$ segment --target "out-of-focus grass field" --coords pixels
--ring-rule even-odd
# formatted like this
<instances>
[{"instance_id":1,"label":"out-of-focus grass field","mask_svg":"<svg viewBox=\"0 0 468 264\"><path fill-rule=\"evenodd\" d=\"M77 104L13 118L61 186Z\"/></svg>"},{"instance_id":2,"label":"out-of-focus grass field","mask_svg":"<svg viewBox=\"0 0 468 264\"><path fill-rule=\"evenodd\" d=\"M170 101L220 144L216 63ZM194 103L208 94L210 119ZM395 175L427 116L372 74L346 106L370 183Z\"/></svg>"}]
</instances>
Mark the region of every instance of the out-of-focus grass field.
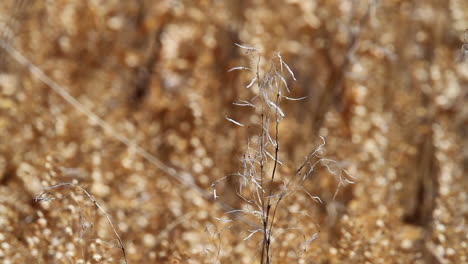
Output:
<instances>
[{"instance_id":1,"label":"out-of-focus grass field","mask_svg":"<svg viewBox=\"0 0 468 264\"><path fill-rule=\"evenodd\" d=\"M278 51L298 79L286 78L291 92L286 96L307 99L281 102L285 115L279 126L279 179L286 179L325 138L324 157L335 160L355 178L355 183L342 186L323 166L316 169L303 187L311 195L320 197L322 204L308 199L305 192L283 202L277 224L279 231L272 245L273 263L468 263L468 32L468 2L464 0L392 1L300 1L296 0L214 1L140 0L136 1L62 0L2 0L0 4L0 42L17 50L80 103L114 129L110 131L69 103L12 56L12 51L0 48L0 263L118 263L124 260L113 230L95 203L78 188L57 188L49 195L56 200L38 203L34 199L44 188L59 183L73 183L89 191L108 214L125 247L128 263L259 263L262 234L255 234L245 240L254 230L240 220L226 223L215 218L227 219L223 204L237 209L246 204L236 192L237 181L230 178L216 186L218 199L213 201L213 181L242 170L241 159L250 139L262 132L255 126L237 126L225 117L244 123L259 123L259 113L231 103L253 98L258 90L245 88L253 76L247 71L227 71L236 66L255 67L254 56L234 43L259 48L263 57L259 70L267 70L268 60ZM130 147L115 138L116 133L130 140ZM158 160L144 158L137 144ZM319 236L305 247L303 243L319 230Z\"/></svg>"}]
</instances>

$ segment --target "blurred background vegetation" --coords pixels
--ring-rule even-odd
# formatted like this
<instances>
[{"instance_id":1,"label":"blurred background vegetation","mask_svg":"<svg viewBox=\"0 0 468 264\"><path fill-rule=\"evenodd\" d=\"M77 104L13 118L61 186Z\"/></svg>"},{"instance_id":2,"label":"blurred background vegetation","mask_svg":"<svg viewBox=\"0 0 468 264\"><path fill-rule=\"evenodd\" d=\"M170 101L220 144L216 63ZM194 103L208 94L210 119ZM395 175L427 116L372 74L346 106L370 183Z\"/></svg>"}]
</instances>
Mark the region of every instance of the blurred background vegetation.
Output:
<instances>
[{"instance_id":1,"label":"blurred background vegetation","mask_svg":"<svg viewBox=\"0 0 468 264\"><path fill-rule=\"evenodd\" d=\"M308 238L293 232L277 240L274 249L274 263L468 263L468 175L468 58L463 56L464 33L468 26L468 2L464 0L393 1L257 0L220 1L146 0L131 1L101 0L2 0L0 4L0 40L19 51L53 80L64 87L81 103L112 126L119 133L139 144L182 177L189 185L176 181L169 171L154 166L78 111L16 61L4 49L0 49L0 257L3 263L116 263L123 258L106 220L78 190L68 189L56 194L60 199L46 203L36 203L33 199L45 187L62 182L74 182L90 191L107 210L125 244L129 263L254 263L258 257L258 237L243 241L250 233L244 225L225 226L214 218L224 216L217 202L203 198L193 185L209 194L211 182L240 169L240 161L249 137L259 133L255 128L241 128L227 121L225 115L244 123L259 117L231 102L250 99L255 92L245 88L252 76L244 72L227 70L236 66L249 66L249 55L233 44L238 43L260 49L266 58L279 51L296 75L297 81L290 84L292 97L308 97L304 100L285 103L286 118L281 124L280 174L287 175L294 172L307 154L321 143L320 135L327 139L326 156L340 161L357 180L355 184L342 188L333 200L338 183L321 168L305 186L310 193L321 197L323 205L302 199L287 201L285 210L306 212L308 217L281 218L289 224L302 227L306 236L320 225L320 236L305 249L297 246ZM223 201L235 207L239 201L229 180L218 193Z\"/></svg>"}]
</instances>

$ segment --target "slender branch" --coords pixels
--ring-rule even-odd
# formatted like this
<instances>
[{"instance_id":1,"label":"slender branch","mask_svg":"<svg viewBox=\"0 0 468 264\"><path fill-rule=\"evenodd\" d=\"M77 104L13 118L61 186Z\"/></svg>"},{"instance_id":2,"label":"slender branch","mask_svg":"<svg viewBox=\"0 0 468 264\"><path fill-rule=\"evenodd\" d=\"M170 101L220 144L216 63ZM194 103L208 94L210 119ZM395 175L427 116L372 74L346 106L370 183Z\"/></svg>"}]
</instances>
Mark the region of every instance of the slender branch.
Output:
<instances>
[{"instance_id":1,"label":"slender branch","mask_svg":"<svg viewBox=\"0 0 468 264\"><path fill-rule=\"evenodd\" d=\"M279 141L279 129L278 110L276 110L275 129L275 156L270 183L269 190L268 200L267 202L266 223L265 227L267 227L267 229L265 229L265 234L267 234L267 240L265 241L266 245L267 263L270 263L270 255L269 253L270 249L271 237L271 233L273 225L273 222L274 218L272 218L272 220L269 225L269 229L268 227L271 205L271 200L273 189L273 182L275 178L278 163ZM277 91L276 105L277 103L278 105L280 95L279 91Z\"/></svg>"},{"instance_id":2,"label":"slender branch","mask_svg":"<svg viewBox=\"0 0 468 264\"><path fill-rule=\"evenodd\" d=\"M60 184L53 185L44 189L42 193L33 199L37 202L44 202L49 201L52 199L46 197L46 195L50 194L52 189L53 190L62 187L66 186L70 186L74 188L76 188L84 192L86 195L101 212L103 213L107 220L117 239L119 246L119 248L121 248L125 263L125 264L129 263L127 261L126 251L122 241L112 221L111 220L109 215L104 209L97 201L92 194L90 194L87 190L80 186L72 183L58 183Z\"/></svg>"}]
</instances>

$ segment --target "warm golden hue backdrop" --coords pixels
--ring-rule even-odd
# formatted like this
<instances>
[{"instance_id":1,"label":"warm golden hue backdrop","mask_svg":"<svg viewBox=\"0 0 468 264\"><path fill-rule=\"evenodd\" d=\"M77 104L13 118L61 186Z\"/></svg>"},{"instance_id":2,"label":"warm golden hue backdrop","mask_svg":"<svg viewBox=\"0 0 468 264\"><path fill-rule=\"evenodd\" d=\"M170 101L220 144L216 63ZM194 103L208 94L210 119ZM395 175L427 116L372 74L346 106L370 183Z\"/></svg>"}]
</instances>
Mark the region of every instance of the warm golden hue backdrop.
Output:
<instances>
[{"instance_id":1,"label":"warm golden hue backdrop","mask_svg":"<svg viewBox=\"0 0 468 264\"><path fill-rule=\"evenodd\" d=\"M288 80L292 97L308 97L303 101L284 101L285 118L280 127L280 175L294 173L307 154L321 143L320 135L326 139L326 156L339 162L357 179L355 184L341 187L334 200L337 181L321 167L305 185L308 192L321 198L323 205L300 197L285 202L284 211L301 213L294 217L282 216L283 227L301 227L301 232L292 231L278 238L273 247L273 263L468 263L468 137L468 47L463 57L464 33L468 26L468 2L463 0L394 1L262 0L215 1L151 0L126 1L72 0L2 0L0 4L0 41L21 53L87 108L113 127L115 131L138 144L158 159L159 167L147 160L67 102L14 58L11 51L0 49L0 260L4 263L115 263L123 259L114 235L105 217L78 188L62 188L54 193L56 200L38 203L33 200L46 187L63 182L72 182L88 190L109 214L125 246L129 263L257 263L259 256L259 235L243 241L251 232L241 223L230 226L216 219L226 217L219 203L200 194L213 192L210 184L221 177L240 170L240 159L250 136L259 134L255 128L240 127L226 120L226 116L243 123L258 119L258 115L231 102L253 98L255 90L245 88L251 77L246 71L227 71L235 66L252 66L248 55L233 43L257 47L267 59L278 51L294 72L297 81ZM221 200L237 209L241 202L233 186L236 182L228 179L217 191ZM319 237L305 247L299 247L318 227Z\"/></svg>"}]
</instances>

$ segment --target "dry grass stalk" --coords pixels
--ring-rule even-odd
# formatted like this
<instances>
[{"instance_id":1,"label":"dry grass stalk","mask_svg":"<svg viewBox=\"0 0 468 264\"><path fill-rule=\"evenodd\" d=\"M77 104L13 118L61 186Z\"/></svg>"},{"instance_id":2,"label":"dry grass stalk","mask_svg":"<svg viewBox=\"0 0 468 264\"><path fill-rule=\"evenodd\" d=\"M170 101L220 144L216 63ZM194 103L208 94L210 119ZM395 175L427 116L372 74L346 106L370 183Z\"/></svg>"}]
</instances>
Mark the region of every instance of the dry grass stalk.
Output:
<instances>
[{"instance_id":1,"label":"dry grass stalk","mask_svg":"<svg viewBox=\"0 0 468 264\"><path fill-rule=\"evenodd\" d=\"M216 218L223 222L230 222L237 219L243 215L250 215L259 222L260 228L249 230L250 234L243 240L248 240L258 233L262 234L260 263L271 264L273 259L272 244L276 238L290 230L301 230L301 227L288 227L275 231L275 225L281 202L287 197L291 196L300 191L305 192L313 201L321 203L320 198L312 195L303 187L304 183L311 175L318 164L326 167L329 172L337 177L338 185L334 198L342 186L348 183L353 183L353 178L345 169L341 169L337 161L321 157L320 153L325 145L325 140L322 136L322 144L308 155L303 163L289 179L278 179L278 167L283 164L279 159L280 143L279 126L285 115L280 105L282 99L295 101L305 99L305 97L293 98L284 95L291 91L283 74L288 73L292 79L296 80L293 71L283 60L280 53L276 53L268 62L267 70L263 72L260 70L261 56L260 50L251 47L235 44L253 58L253 67L235 67L230 70L246 70L252 72L254 76L246 87L250 88L256 83L257 93L251 101L241 100L234 105L252 107L260 117L260 124L253 124L259 127L259 133L258 137L248 142L246 151L241 160L243 171L222 178L212 183L214 199L218 197L216 187L218 183L230 177L235 177L240 181L235 191L244 203L247 209L238 209L227 212L227 214L236 216L230 220ZM319 230L317 227L317 232L305 238L302 247L306 246L318 237ZM227 117L228 121L242 127L246 125Z\"/></svg>"},{"instance_id":2,"label":"dry grass stalk","mask_svg":"<svg viewBox=\"0 0 468 264\"><path fill-rule=\"evenodd\" d=\"M72 183L60 183L44 188L43 192L33 199L37 202L46 202L54 200L55 198L48 196L53 193L56 189L66 187L71 187L82 191L88 197L97 208L106 218L112 230L116 237L124 259L125 264L127 264L127 256L126 252L125 247L114 225L110 218L109 214L105 210L97 201L92 194L85 189L79 185Z\"/></svg>"}]
</instances>

